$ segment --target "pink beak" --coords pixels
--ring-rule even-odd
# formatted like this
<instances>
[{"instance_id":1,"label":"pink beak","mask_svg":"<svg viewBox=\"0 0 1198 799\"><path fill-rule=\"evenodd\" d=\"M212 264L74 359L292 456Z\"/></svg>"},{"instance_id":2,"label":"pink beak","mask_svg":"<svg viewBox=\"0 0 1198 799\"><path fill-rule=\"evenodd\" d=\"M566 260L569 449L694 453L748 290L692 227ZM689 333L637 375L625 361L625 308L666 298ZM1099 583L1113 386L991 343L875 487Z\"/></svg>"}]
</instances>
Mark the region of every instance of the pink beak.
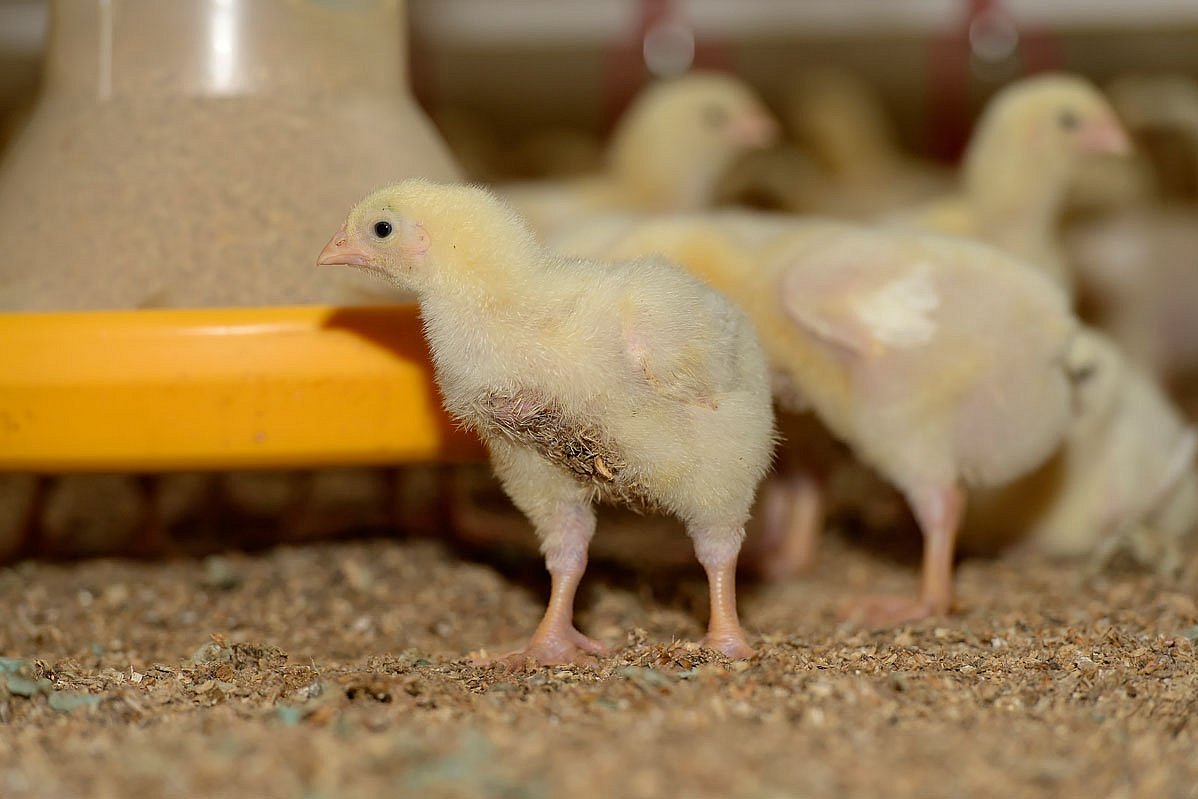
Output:
<instances>
[{"instance_id":1,"label":"pink beak","mask_svg":"<svg viewBox=\"0 0 1198 799\"><path fill-rule=\"evenodd\" d=\"M1114 155L1126 155L1131 152L1132 146L1129 137L1120 123L1112 117L1106 117L1098 120L1087 122L1078 133L1078 141L1082 151L1088 154L1099 155L1105 154Z\"/></svg>"},{"instance_id":2,"label":"pink beak","mask_svg":"<svg viewBox=\"0 0 1198 799\"><path fill-rule=\"evenodd\" d=\"M747 148L760 148L768 146L774 143L778 136L778 125L772 117L763 112L748 112L737 116L731 121L728 130L731 141L739 146Z\"/></svg>"},{"instance_id":3,"label":"pink beak","mask_svg":"<svg viewBox=\"0 0 1198 799\"><path fill-rule=\"evenodd\" d=\"M344 265L357 266L370 266L368 253L349 245L348 234L344 224L322 250L317 261L318 266Z\"/></svg>"}]
</instances>

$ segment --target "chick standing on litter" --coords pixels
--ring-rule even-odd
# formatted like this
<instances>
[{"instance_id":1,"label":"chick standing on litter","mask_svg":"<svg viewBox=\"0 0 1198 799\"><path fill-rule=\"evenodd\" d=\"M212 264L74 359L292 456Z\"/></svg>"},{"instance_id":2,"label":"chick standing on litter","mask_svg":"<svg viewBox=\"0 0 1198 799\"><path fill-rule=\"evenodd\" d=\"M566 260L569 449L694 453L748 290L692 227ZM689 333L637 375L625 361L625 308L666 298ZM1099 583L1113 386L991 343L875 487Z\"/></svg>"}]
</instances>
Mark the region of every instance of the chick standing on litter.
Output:
<instances>
[{"instance_id":1,"label":"chick standing on litter","mask_svg":"<svg viewBox=\"0 0 1198 799\"><path fill-rule=\"evenodd\" d=\"M595 524L592 503L598 498L670 512L684 521L710 581L711 615L706 642L733 657L752 654L737 620L734 585L736 561L756 487L767 468L774 438L766 364L749 322L733 304L679 268L660 260L603 263L560 257L542 247L518 215L483 189L413 180L376 192L359 203L319 257L319 264L346 264L374 273L413 291L420 303L438 381L449 413L478 431L488 446L495 469L509 496L535 525L552 579L551 598L543 620L523 653L543 663L563 662L604 648L572 626L573 603Z\"/></svg>"},{"instance_id":2,"label":"chick standing on litter","mask_svg":"<svg viewBox=\"0 0 1198 799\"><path fill-rule=\"evenodd\" d=\"M1072 179L1085 156L1128 152L1130 143L1109 104L1092 84L1076 76L1051 74L1024 79L1005 88L988 105L976 127L965 156L959 193L891 218L894 223L979 239L998 247L1039 268L1067 291L1072 291L1073 281L1057 235L1057 223Z\"/></svg>"},{"instance_id":3,"label":"chick standing on litter","mask_svg":"<svg viewBox=\"0 0 1198 799\"><path fill-rule=\"evenodd\" d=\"M715 183L731 162L742 152L769 144L776 135L776 123L759 99L739 80L726 74L695 72L674 80L653 85L641 93L620 120L608 148L606 170L600 174L563 181L508 184L499 191L524 215L537 233L547 237L568 223L599 213L621 211L667 212L700 209L711 204Z\"/></svg>"},{"instance_id":4,"label":"chick standing on litter","mask_svg":"<svg viewBox=\"0 0 1198 799\"><path fill-rule=\"evenodd\" d=\"M857 610L869 623L897 623L949 611L953 552L968 487L1002 485L1042 464L1057 446L1069 421L1071 388L1066 359L1076 324L1060 291L1041 275L994 249L968 241L906 231L874 231L845 224L733 213L708 213L637 223L602 220L558 239L563 250L607 259L657 253L679 262L723 292L746 311L755 324L770 361L775 395L784 410L810 410L866 464L902 491L925 537L922 587L918 596L868 599Z\"/></svg>"}]
</instances>

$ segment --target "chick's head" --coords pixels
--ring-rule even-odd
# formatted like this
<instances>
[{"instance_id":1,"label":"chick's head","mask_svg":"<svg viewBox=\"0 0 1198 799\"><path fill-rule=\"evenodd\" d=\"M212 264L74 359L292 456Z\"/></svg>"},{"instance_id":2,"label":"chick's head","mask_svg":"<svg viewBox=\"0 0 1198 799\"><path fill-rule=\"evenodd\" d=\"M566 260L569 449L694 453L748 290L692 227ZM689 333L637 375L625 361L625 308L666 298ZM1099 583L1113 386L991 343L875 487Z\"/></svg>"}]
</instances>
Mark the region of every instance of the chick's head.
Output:
<instances>
[{"instance_id":1,"label":"chick's head","mask_svg":"<svg viewBox=\"0 0 1198 799\"><path fill-rule=\"evenodd\" d=\"M1102 154L1125 155L1130 149L1130 141L1111 106L1095 86L1083 78L1066 74L1046 74L1022 80L1004 89L987 110L980 124L980 130L1032 144L1039 155L1069 158Z\"/></svg>"},{"instance_id":2,"label":"chick's head","mask_svg":"<svg viewBox=\"0 0 1198 799\"><path fill-rule=\"evenodd\" d=\"M373 192L353 207L342 226L323 249L317 261L320 266L343 265L363 270L417 294L443 286L486 282L503 276L494 274L498 268L513 269L535 248L535 242L525 223L494 195L482 188L458 184L441 184L421 179L411 179Z\"/></svg>"},{"instance_id":3,"label":"chick's head","mask_svg":"<svg viewBox=\"0 0 1198 799\"><path fill-rule=\"evenodd\" d=\"M764 104L744 82L730 75L711 72L694 72L679 78L653 85L641 93L623 116L613 135L609 156L611 165L618 173L628 176L668 173L675 182L693 178L698 173L719 174L742 153L772 144L778 136L778 125Z\"/></svg>"}]
</instances>

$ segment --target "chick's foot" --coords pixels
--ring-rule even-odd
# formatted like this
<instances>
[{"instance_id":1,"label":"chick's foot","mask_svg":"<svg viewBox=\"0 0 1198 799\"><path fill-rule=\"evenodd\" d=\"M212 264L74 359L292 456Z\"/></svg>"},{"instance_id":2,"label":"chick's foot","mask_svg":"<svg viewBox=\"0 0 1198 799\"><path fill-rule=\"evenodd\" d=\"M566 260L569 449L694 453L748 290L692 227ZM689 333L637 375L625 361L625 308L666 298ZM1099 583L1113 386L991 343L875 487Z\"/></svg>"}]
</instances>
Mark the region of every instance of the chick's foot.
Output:
<instances>
[{"instance_id":1,"label":"chick's foot","mask_svg":"<svg viewBox=\"0 0 1198 799\"><path fill-rule=\"evenodd\" d=\"M730 659L747 659L752 657L755 653L740 630L736 629L730 631L710 632L701 640L701 645L720 652Z\"/></svg>"},{"instance_id":2,"label":"chick's foot","mask_svg":"<svg viewBox=\"0 0 1198 799\"><path fill-rule=\"evenodd\" d=\"M571 625L565 625L560 627L547 629L538 629L525 648L501 656L491 661L491 665L501 666L505 671L519 671L527 667L530 660L540 665L558 665L563 664L586 665L594 665L597 656L606 655L609 651L605 645L583 634Z\"/></svg>"}]
</instances>

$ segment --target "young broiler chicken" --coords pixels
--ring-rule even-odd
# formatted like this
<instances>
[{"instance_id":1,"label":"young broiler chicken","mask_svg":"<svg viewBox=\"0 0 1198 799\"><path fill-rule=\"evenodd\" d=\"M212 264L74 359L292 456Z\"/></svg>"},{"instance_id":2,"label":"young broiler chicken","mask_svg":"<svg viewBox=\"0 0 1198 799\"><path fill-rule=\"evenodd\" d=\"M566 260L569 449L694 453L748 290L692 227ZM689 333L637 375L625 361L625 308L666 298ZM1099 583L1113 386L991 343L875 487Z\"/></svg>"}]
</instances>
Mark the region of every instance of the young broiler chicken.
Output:
<instances>
[{"instance_id":1,"label":"young broiler chicken","mask_svg":"<svg viewBox=\"0 0 1198 799\"><path fill-rule=\"evenodd\" d=\"M671 212L704 208L710 204L717 179L740 153L771 143L778 127L763 104L743 82L727 74L695 72L673 80L652 85L639 95L620 120L608 148L606 168L602 173L568 180L506 184L499 190L542 236L548 236L569 223L594 214L621 211Z\"/></svg>"},{"instance_id":2,"label":"young broiler chicken","mask_svg":"<svg viewBox=\"0 0 1198 799\"><path fill-rule=\"evenodd\" d=\"M1036 271L985 245L912 231L874 231L846 224L727 212L645 221L599 220L555 241L564 251L607 259L656 253L679 262L739 304L753 320L770 361L776 398L784 410L810 410L862 460L904 493L925 537L922 584L919 596L866 599L855 613L872 624L895 623L948 612L951 600L952 556L968 488L1001 485L1039 466L1058 445L1069 420L1071 388L1067 362L1076 323L1061 292Z\"/></svg>"},{"instance_id":3,"label":"young broiler chicken","mask_svg":"<svg viewBox=\"0 0 1198 799\"><path fill-rule=\"evenodd\" d=\"M768 466L774 437L766 363L747 318L730 302L675 265L656 259L607 263L560 257L542 247L519 216L484 189L411 180L372 194L357 205L319 257L319 264L346 264L377 274L417 294L446 410L482 435L504 489L535 526L553 583L545 617L519 659L529 656L543 663L563 662L604 648L572 626L573 603L595 524L591 503L598 498L667 511L683 520L710 581L711 614L706 643L735 658L752 654L737 620L734 587L736 560L755 489Z\"/></svg>"},{"instance_id":4,"label":"young broiler chicken","mask_svg":"<svg viewBox=\"0 0 1198 799\"><path fill-rule=\"evenodd\" d=\"M1072 292L1073 280L1058 240L1056 226L1071 181L1082 159L1090 155L1127 153L1130 143L1108 102L1092 84L1082 78L1063 74L1047 74L1024 79L1005 88L989 103L977 125L966 152L959 192L920 208L892 216L891 221L903 225L979 239L1000 248L1041 269L1066 291Z\"/></svg>"}]
</instances>

